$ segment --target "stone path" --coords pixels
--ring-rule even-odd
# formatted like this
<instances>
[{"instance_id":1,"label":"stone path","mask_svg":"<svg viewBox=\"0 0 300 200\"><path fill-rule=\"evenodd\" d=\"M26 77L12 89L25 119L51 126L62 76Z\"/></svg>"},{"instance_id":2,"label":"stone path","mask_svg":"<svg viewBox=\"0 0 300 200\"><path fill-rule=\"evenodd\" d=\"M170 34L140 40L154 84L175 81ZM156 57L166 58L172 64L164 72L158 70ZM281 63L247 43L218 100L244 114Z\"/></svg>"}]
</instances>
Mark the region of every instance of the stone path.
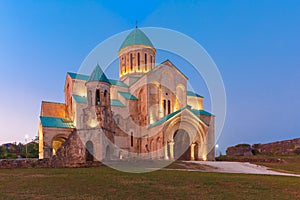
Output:
<instances>
[{"instance_id":1,"label":"stone path","mask_svg":"<svg viewBox=\"0 0 300 200\"><path fill-rule=\"evenodd\" d=\"M249 162L234 162L214 161L186 161L184 162L198 163L196 164L206 165L212 167L206 172L212 172L231 173L235 173L254 174L259 174L272 175L291 176L300 177L300 175L294 174L283 173L270 170L267 167L248 163Z\"/></svg>"}]
</instances>

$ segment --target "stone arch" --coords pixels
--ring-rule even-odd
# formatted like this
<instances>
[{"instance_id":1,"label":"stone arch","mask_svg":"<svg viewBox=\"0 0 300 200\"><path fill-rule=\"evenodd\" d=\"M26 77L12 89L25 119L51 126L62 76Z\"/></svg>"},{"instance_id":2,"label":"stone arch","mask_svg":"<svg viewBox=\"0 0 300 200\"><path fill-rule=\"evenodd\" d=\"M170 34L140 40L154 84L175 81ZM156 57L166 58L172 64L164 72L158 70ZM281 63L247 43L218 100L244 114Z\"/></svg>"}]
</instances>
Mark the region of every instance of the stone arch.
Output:
<instances>
[{"instance_id":1,"label":"stone arch","mask_svg":"<svg viewBox=\"0 0 300 200\"><path fill-rule=\"evenodd\" d=\"M63 135L58 135L53 138L51 143L52 147L52 155L56 155L56 153L57 151L66 140L67 138L67 136Z\"/></svg>"},{"instance_id":2,"label":"stone arch","mask_svg":"<svg viewBox=\"0 0 300 200\"><path fill-rule=\"evenodd\" d=\"M89 140L89 141L86 142L85 147L85 153L86 151L85 155L85 158L87 162L91 162L94 161L94 147L93 142Z\"/></svg>"},{"instance_id":3,"label":"stone arch","mask_svg":"<svg viewBox=\"0 0 300 200\"><path fill-rule=\"evenodd\" d=\"M174 159L174 148L176 148L176 141L174 141L174 134L175 136L177 130L184 130L189 136L190 140L189 141L189 145L193 148L191 152L190 148L189 147L190 155L191 160L195 159L195 155L195 151L197 151L197 157L196 159L202 159L203 155L206 153L205 150L206 132L208 131L208 127L205 125L195 117L191 116L191 115L184 111L185 112L180 115L175 117L173 120L168 122L165 126L163 130L164 134L164 138L163 139L165 148L164 155L166 159L171 158L169 159ZM198 149L195 149L196 143Z\"/></svg>"},{"instance_id":4,"label":"stone arch","mask_svg":"<svg viewBox=\"0 0 300 200\"><path fill-rule=\"evenodd\" d=\"M189 133L188 133L183 129L180 129L176 130L173 137L174 147L174 159L179 160L190 160L191 143L191 139Z\"/></svg>"}]
</instances>

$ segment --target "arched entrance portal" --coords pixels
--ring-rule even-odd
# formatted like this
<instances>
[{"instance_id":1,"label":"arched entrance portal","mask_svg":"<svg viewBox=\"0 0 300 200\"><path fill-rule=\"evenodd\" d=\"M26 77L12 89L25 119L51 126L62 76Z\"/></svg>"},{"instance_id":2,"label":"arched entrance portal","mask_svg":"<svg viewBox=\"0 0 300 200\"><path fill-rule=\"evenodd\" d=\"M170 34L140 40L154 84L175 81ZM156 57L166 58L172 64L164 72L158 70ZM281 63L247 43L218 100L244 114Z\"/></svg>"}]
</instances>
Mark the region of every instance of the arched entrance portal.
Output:
<instances>
[{"instance_id":1,"label":"arched entrance portal","mask_svg":"<svg viewBox=\"0 0 300 200\"><path fill-rule=\"evenodd\" d=\"M177 160L190 160L190 139L189 135L185 130L181 129L180 129L176 131L173 138L174 142L174 158Z\"/></svg>"},{"instance_id":2,"label":"arched entrance portal","mask_svg":"<svg viewBox=\"0 0 300 200\"><path fill-rule=\"evenodd\" d=\"M86 148L86 161L94 161L94 158L93 153L94 155L94 150L93 143L91 141L87 141L85 146Z\"/></svg>"},{"instance_id":3,"label":"arched entrance portal","mask_svg":"<svg viewBox=\"0 0 300 200\"><path fill-rule=\"evenodd\" d=\"M66 137L62 136L57 136L53 139L52 144L52 155L56 155L57 150L58 150L65 141L66 139Z\"/></svg>"}]
</instances>

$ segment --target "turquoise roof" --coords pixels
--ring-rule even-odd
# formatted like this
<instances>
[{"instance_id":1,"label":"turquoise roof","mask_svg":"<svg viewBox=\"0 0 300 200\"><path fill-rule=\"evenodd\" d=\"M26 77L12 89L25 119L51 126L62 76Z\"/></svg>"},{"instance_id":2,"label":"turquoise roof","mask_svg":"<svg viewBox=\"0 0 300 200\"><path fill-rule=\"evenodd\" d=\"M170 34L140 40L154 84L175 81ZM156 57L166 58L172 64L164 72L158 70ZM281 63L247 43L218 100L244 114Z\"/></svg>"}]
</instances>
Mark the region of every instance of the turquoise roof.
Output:
<instances>
[{"instance_id":1,"label":"turquoise roof","mask_svg":"<svg viewBox=\"0 0 300 200\"><path fill-rule=\"evenodd\" d=\"M211 116L215 116L214 115L204 110L201 110L191 109L192 112L197 115Z\"/></svg>"},{"instance_id":2,"label":"turquoise roof","mask_svg":"<svg viewBox=\"0 0 300 200\"><path fill-rule=\"evenodd\" d=\"M127 92L123 92L119 91L118 93L126 99L131 100L138 100L138 98Z\"/></svg>"},{"instance_id":3,"label":"turquoise roof","mask_svg":"<svg viewBox=\"0 0 300 200\"><path fill-rule=\"evenodd\" d=\"M75 101L75 102L80 103L87 103L87 99L88 98L77 95L74 94L72 95Z\"/></svg>"},{"instance_id":4,"label":"turquoise roof","mask_svg":"<svg viewBox=\"0 0 300 200\"><path fill-rule=\"evenodd\" d=\"M187 91L187 96L192 96L197 97L204 98L204 97L196 93L191 91Z\"/></svg>"},{"instance_id":5,"label":"turquoise roof","mask_svg":"<svg viewBox=\"0 0 300 200\"><path fill-rule=\"evenodd\" d=\"M150 125L149 126L148 128L151 128L159 125L162 124L174 116L179 113L187 107L185 107L181 109L167 115L161 119L157 121Z\"/></svg>"},{"instance_id":6,"label":"turquoise roof","mask_svg":"<svg viewBox=\"0 0 300 200\"><path fill-rule=\"evenodd\" d=\"M50 117L40 116L41 123L43 127L47 127L60 128L75 128L75 126L74 126L72 121L70 119L66 118L58 118Z\"/></svg>"},{"instance_id":7,"label":"turquoise roof","mask_svg":"<svg viewBox=\"0 0 300 200\"><path fill-rule=\"evenodd\" d=\"M115 106L124 107L126 106L119 100L115 99L111 99L111 106Z\"/></svg>"},{"instance_id":8,"label":"turquoise roof","mask_svg":"<svg viewBox=\"0 0 300 200\"><path fill-rule=\"evenodd\" d=\"M128 85L121 81L117 80L110 79L109 82L110 80L111 85L116 85L124 87L130 87Z\"/></svg>"},{"instance_id":9,"label":"turquoise roof","mask_svg":"<svg viewBox=\"0 0 300 200\"><path fill-rule=\"evenodd\" d=\"M93 71L87 82L105 82L110 84L110 81L109 80L104 73L99 65L97 63L97 65Z\"/></svg>"},{"instance_id":10,"label":"turquoise roof","mask_svg":"<svg viewBox=\"0 0 300 200\"><path fill-rule=\"evenodd\" d=\"M89 76L75 73L70 72L66 73L73 79L85 80L86 82L89 78Z\"/></svg>"},{"instance_id":11,"label":"turquoise roof","mask_svg":"<svg viewBox=\"0 0 300 200\"><path fill-rule=\"evenodd\" d=\"M119 50L119 51L126 47L134 45L143 45L148 46L154 48L153 44L152 43L148 37L146 36L144 32L137 28L134 29L134 30L130 32L130 33L123 42Z\"/></svg>"},{"instance_id":12,"label":"turquoise roof","mask_svg":"<svg viewBox=\"0 0 300 200\"><path fill-rule=\"evenodd\" d=\"M85 75L81 74L79 74L71 72L66 73L73 79L83 80L88 81L90 76ZM121 81L120 80L108 79L110 83L110 84L115 85L121 86L124 87L129 87L128 85Z\"/></svg>"},{"instance_id":13,"label":"turquoise roof","mask_svg":"<svg viewBox=\"0 0 300 200\"><path fill-rule=\"evenodd\" d=\"M199 117L201 116L198 116L197 112L193 112L198 110L192 110L187 106L183 108L181 108L181 109L169 114L169 115L166 116L159 120L148 126L148 128L152 128L159 125L164 123L168 120L176 115L186 109L190 110L192 114L193 114L201 121L208 126L210 125L208 124ZM207 112L203 110L200 111L203 111L205 114L209 112Z\"/></svg>"}]
</instances>

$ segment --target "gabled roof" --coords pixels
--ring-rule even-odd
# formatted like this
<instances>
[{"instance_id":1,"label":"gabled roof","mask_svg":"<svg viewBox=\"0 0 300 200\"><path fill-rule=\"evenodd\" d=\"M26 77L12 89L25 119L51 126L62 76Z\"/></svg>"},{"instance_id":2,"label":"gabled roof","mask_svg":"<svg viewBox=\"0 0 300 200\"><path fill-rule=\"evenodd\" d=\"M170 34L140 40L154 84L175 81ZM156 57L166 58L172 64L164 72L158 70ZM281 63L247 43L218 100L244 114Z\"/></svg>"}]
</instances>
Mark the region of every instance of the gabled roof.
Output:
<instances>
[{"instance_id":1,"label":"gabled roof","mask_svg":"<svg viewBox=\"0 0 300 200\"><path fill-rule=\"evenodd\" d=\"M209 124L208 124L203 120L196 114L187 106L185 107L184 107L174 112L169 114L170 115L167 115L161 119L148 126L148 129L160 125L164 123L176 115L180 113L184 110L186 109L190 111L190 113L194 115L196 117L202 122L206 125L209 126Z\"/></svg>"},{"instance_id":2,"label":"gabled roof","mask_svg":"<svg viewBox=\"0 0 300 200\"><path fill-rule=\"evenodd\" d=\"M125 107L125 105L119 100L115 99L111 99L111 106Z\"/></svg>"},{"instance_id":3,"label":"gabled roof","mask_svg":"<svg viewBox=\"0 0 300 200\"><path fill-rule=\"evenodd\" d=\"M128 88L129 86L123 82L118 80L109 79L109 80L111 84L111 85L115 85L119 86L126 87Z\"/></svg>"},{"instance_id":4,"label":"gabled roof","mask_svg":"<svg viewBox=\"0 0 300 200\"><path fill-rule=\"evenodd\" d=\"M192 91L187 91L186 95L187 93L187 96L192 96L201 98L205 98L204 97Z\"/></svg>"},{"instance_id":5,"label":"gabled roof","mask_svg":"<svg viewBox=\"0 0 300 200\"><path fill-rule=\"evenodd\" d=\"M87 103L87 99L88 98L77 95L74 94L72 95L75 101L75 102L80 103Z\"/></svg>"},{"instance_id":6,"label":"gabled roof","mask_svg":"<svg viewBox=\"0 0 300 200\"><path fill-rule=\"evenodd\" d=\"M126 99L129 100L137 100L139 99L130 93L128 92L123 92L119 91L118 93Z\"/></svg>"},{"instance_id":7,"label":"gabled roof","mask_svg":"<svg viewBox=\"0 0 300 200\"><path fill-rule=\"evenodd\" d=\"M58 118L50 117L40 116L40 120L43 127L47 127L60 128L75 128L75 126L74 126L72 121L70 119L66 118Z\"/></svg>"},{"instance_id":8,"label":"gabled roof","mask_svg":"<svg viewBox=\"0 0 300 200\"><path fill-rule=\"evenodd\" d=\"M167 65L165 64L169 62L171 65L171 66L175 68L175 70L176 70L183 76L188 80L188 76L187 78L184 73L180 70L168 59L166 60L157 66L158 67L161 65Z\"/></svg>"},{"instance_id":9,"label":"gabled roof","mask_svg":"<svg viewBox=\"0 0 300 200\"><path fill-rule=\"evenodd\" d=\"M81 74L73 73L71 72L66 73L73 79L75 79L87 81L89 78L89 76Z\"/></svg>"},{"instance_id":10,"label":"gabled roof","mask_svg":"<svg viewBox=\"0 0 300 200\"><path fill-rule=\"evenodd\" d=\"M216 116L204 110L201 110L191 109L192 112L197 115L212 116Z\"/></svg>"},{"instance_id":11,"label":"gabled roof","mask_svg":"<svg viewBox=\"0 0 300 200\"><path fill-rule=\"evenodd\" d=\"M110 84L110 81L109 80L104 73L99 65L97 64L95 68L92 73L87 82L105 82Z\"/></svg>"},{"instance_id":12,"label":"gabled roof","mask_svg":"<svg viewBox=\"0 0 300 200\"><path fill-rule=\"evenodd\" d=\"M179 113L187 107L185 107L181 109L167 115L161 119L148 126L148 128L152 128L161 124L162 124L174 116Z\"/></svg>"},{"instance_id":13,"label":"gabled roof","mask_svg":"<svg viewBox=\"0 0 300 200\"><path fill-rule=\"evenodd\" d=\"M153 44L152 43L148 37L146 36L144 32L137 28L133 29L135 30L132 30L123 42L119 50L120 51L126 47L134 45L141 45L150 46L148 47L154 48Z\"/></svg>"},{"instance_id":14,"label":"gabled roof","mask_svg":"<svg viewBox=\"0 0 300 200\"><path fill-rule=\"evenodd\" d=\"M85 75L71 72L66 73L73 79L80 80L88 81L88 80L90 76ZM109 81L111 85L115 85L125 87L129 87L128 85L123 82L119 80L109 79Z\"/></svg>"}]
</instances>

